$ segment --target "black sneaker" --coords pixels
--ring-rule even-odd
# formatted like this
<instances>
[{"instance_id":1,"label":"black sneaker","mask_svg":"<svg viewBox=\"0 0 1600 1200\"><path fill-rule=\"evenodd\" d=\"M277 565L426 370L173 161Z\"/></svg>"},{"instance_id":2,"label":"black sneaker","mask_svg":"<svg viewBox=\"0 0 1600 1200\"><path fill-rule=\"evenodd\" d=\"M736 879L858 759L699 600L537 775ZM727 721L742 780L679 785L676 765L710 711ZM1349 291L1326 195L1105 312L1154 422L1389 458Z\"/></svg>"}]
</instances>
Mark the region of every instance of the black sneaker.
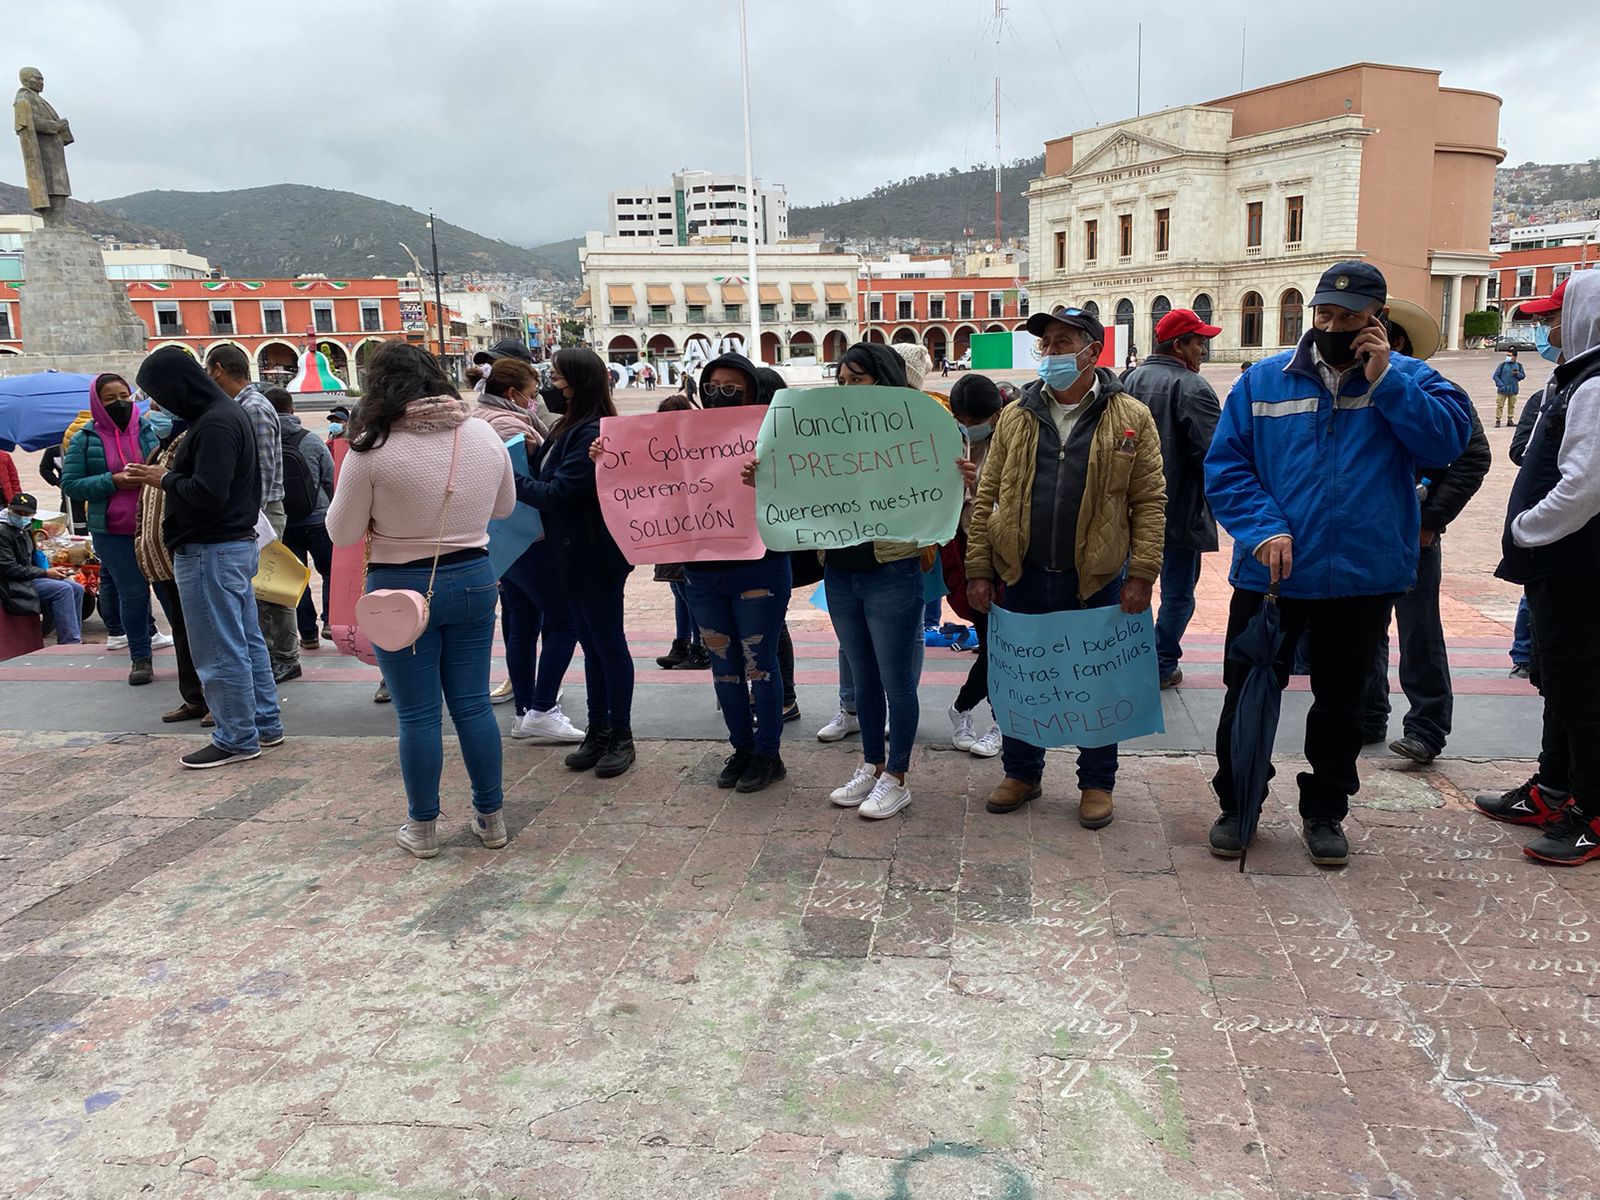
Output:
<instances>
[{"instance_id":1,"label":"black sneaker","mask_svg":"<svg viewBox=\"0 0 1600 1200\"><path fill-rule=\"evenodd\" d=\"M1478 811L1494 820L1513 824L1543 828L1552 827L1572 803L1569 796L1548 795L1542 791L1535 776L1516 788L1501 794L1480 794L1473 799Z\"/></svg>"},{"instance_id":2,"label":"black sneaker","mask_svg":"<svg viewBox=\"0 0 1600 1200\"><path fill-rule=\"evenodd\" d=\"M1210 830L1209 839L1210 850L1215 856L1228 859L1238 859L1242 853L1241 835L1239 814L1223 812L1217 819Z\"/></svg>"},{"instance_id":3,"label":"black sneaker","mask_svg":"<svg viewBox=\"0 0 1600 1200\"><path fill-rule=\"evenodd\" d=\"M595 764L595 775L600 778L611 778L619 776L626 772L636 760L636 751L630 728L618 728L610 731L606 751Z\"/></svg>"},{"instance_id":4,"label":"black sneaker","mask_svg":"<svg viewBox=\"0 0 1600 1200\"><path fill-rule=\"evenodd\" d=\"M744 773L737 783L737 791L741 793L752 793L757 792L786 777L786 768L780 756L770 756L752 755Z\"/></svg>"},{"instance_id":5,"label":"black sneaker","mask_svg":"<svg viewBox=\"0 0 1600 1200\"><path fill-rule=\"evenodd\" d=\"M132 660L128 682L130 686L141 686L151 684L154 680L152 659L148 658Z\"/></svg>"},{"instance_id":6,"label":"black sneaker","mask_svg":"<svg viewBox=\"0 0 1600 1200\"><path fill-rule=\"evenodd\" d=\"M273 678L275 683L280 684L301 678L303 674L302 668L298 662L279 664L273 668Z\"/></svg>"},{"instance_id":7,"label":"black sneaker","mask_svg":"<svg viewBox=\"0 0 1600 1200\"><path fill-rule=\"evenodd\" d=\"M223 749L212 742L203 748L180 758L182 766L189 769L204 770L260 758L260 751L246 752L236 752Z\"/></svg>"},{"instance_id":8,"label":"black sneaker","mask_svg":"<svg viewBox=\"0 0 1600 1200\"><path fill-rule=\"evenodd\" d=\"M735 787L743 776L754 755L750 750L737 749L725 759L725 764L717 779L717 786L722 789L730 789Z\"/></svg>"},{"instance_id":9,"label":"black sneaker","mask_svg":"<svg viewBox=\"0 0 1600 1200\"><path fill-rule=\"evenodd\" d=\"M709 652L703 644L691 644L682 660L675 664L672 669L681 670L709 670L711 666Z\"/></svg>"},{"instance_id":10,"label":"black sneaker","mask_svg":"<svg viewBox=\"0 0 1600 1200\"><path fill-rule=\"evenodd\" d=\"M1513 667L1509 673L1509 678L1527 681L1531 681L1531 667L1527 664L1518 664Z\"/></svg>"},{"instance_id":11,"label":"black sneaker","mask_svg":"<svg viewBox=\"0 0 1600 1200\"><path fill-rule=\"evenodd\" d=\"M782 713L782 718L785 723L796 721L800 719L801 715L801 710L796 699L789 699L785 703Z\"/></svg>"},{"instance_id":12,"label":"black sneaker","mask_svg":"<svg viewBox=\"0 0 1600 1200\"><path fill-rule=\"evenodd\" d=\"M565 757L564 762L569 769L581 771L593 769L607 751L610 737L610 730L603 722L592 722L586 731L583 742L573 751Z\"/></svg>"},{"instance_id":13,"label":"black sneaker","mask_svg":"<svg viewBox=\"0 0 1600 1200\"><path fill-rule=\"evenodd\" d=\"M1304 820L1303 834L1310 859L1315 864L1325 866L1343 866L1348 863L1349 853L1348 842L1339 821L1322 818Z\"/></svg>"},{"instance_id":14,"label":"black sneaker","mask_svg":"<svg viewBox=\"0 0 1600 1200\"><path fill-rule=\"evenodd\" d=\"M1393 753L1420 765L1430 764L1436 758L1438 753L1419 739L1411 736L1405 736L1390 743L1388 748Z\"/></svg>"},{"instance_id":15,"label":"black sneaker","mask_svg":"<svg viewBox=\"0 0 1600 1200\"><path fill-rule=\"evenodd\" d=\"M1600 857L1600 820L1592 819L1582 813L1573 805L1562 810L1560 817L1523 849L1528 857L1551 865L1576 866Z\"/></svg>"}]
</instances>

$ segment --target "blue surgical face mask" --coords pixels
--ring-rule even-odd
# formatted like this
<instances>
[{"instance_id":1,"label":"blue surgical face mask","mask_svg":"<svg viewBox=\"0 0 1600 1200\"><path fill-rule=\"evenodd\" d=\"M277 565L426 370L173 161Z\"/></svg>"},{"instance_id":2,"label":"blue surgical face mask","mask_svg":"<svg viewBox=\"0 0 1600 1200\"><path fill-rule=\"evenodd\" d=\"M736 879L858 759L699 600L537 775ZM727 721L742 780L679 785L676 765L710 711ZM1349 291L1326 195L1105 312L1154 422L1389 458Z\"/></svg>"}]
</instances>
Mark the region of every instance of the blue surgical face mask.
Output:
<instances>
[{"instance_id":1,"label":"blue surgical face mask","mask_svg":"<svg viewBox=\"0 0 1600 1200\"><path fill-rule=\"evenodd\" d=\"M344 425L340 423L330 423L328 428L330 436L337 436L343 433L344 429Z\"/></svg>"},{"instance_id":2,"label":"blue surgical face mask","mask_svg":"<svg viewBox=\"0 0 1600 1200\"><path fill-rule=\"evenodd\" d=\"M1549 328L1541 322L1534 327L1534 340L1535 348L1542 358L1553 363L1558 362L1562 352L1560 347L1553 346L1549 339Z\"/></svg>"},{"instance_id":3,"label":"blue surgical face mask","mask_svg":"<svg viewBox=\"0 0 1600 1200\"><path fill-rule=\"evenodd\" d=\"M989 439L992 433L992 422L986 422L980 425L964 427L965 436L969 442L980 442Z\"/></svg>"},{"instance_id":4,"label":"blue surgical face mask","mask_svg":"<svg viewBox=\"0 0 1600 1200\"><path fill-rule=\"evenodd\" d=\"M173 421L170 415L159 410L151 409L146 416L151 427L156 433L159 439L163 440L171 434Z\"/></svg>"},{"instance_id":5,"label":"blue surgical face mask","mask_svg":"<svg viewBox=\"0 0 1600 1200\"><path fill-rule=\"evenodd\" d=\"M1077 354L1047 355L1041 357L1037 372L1040 379L1054 392L1058 394L1071 387L1081 374Z\"/></svg>"},{"instance_id":6,"label":"blue surgical face mask","mask_svg":"<svg viewBox=\"0 0 1600 1200\"><path fill-rule=\"evenodd\" d=\"M18 514L10 510L0 510L0 516L3 516L6 522L16 528L25 530L29 528L33 521L33 516Z\"/></svg>"}]
</instances>

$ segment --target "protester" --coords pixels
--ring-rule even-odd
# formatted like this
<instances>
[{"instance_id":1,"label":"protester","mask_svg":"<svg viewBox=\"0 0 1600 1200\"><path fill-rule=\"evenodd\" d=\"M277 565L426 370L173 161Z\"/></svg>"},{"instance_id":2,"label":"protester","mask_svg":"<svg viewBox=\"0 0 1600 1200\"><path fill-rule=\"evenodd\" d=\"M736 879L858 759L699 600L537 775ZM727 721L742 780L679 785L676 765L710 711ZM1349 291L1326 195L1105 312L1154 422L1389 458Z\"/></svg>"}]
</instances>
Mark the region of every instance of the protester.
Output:
<instances>
[{"instance_id":1,"label":"protester","mask_svg":"<svg viewBox=\"0 0 1600 1200\"><path fill-rule=\"evenodd\" d=\"M1311 769L1298 777L1303 834L1312 863L1332 866L1348 862L1348 843L1341 824L1358 787L1362 692L1389 615L1389 602L1415 580L1421 532L1414 470L1418 463L1453 462L1465 448L1471 428L1468 397L1422 362L1392 355L1379 313L1388 295L1383 274L1366 262L1341 262L1324 273L1311 300L1312 324L1294 350L1262 360L1235 381L1205 463L1207 499L1235 543L1227 640L1230 647L1258 611L1270 587L1278 593L1284 635L1277 676L1284 684L1300 633L1309 628L1312 707L1307 719L1305 752ZM1224 664L1225 699L1217 733L1218 770L1213 783L1222 810L1209 836L1213 854L1235 858L1241 853L1239 806L1233 783L1232 730L1248 665L1229 659Z\"/></svg>"},{"instance_id":2,"label":"protester","mask_svg":"<svg viewBox=\"0 0 1600 1200\"><path fill-rule=\"evenodd\" d=\"M1195 593L1201 571L1202 554L1218 550L1217 525L1205 497L1204 461L1221 411L1215 392L1199 373L1210 343L1222 330L1203 321L1190 309L1175 309L1157 323L1153 353L1124 380L1125 390L1148 407L1160 432L1167 495L1165 537L1160 582L1160 602L1154 627L1159 684L1164 691L1182 684L1182 640L1195 610Z\"/></svg>"},{"instance_id":3,"label":"protester","mask_svg":"<svg viewBox=\"0 0 1600 1200\"><path fill-rule=\"evenodd\" d=\"M334 442L343 438L351 416L351 408L344 404L336 404L328 412L328 429L326 444L331 453Z\"/></svg>"},{"instance_id":4,"label":"protester","mask_svg":"<svg viewBox=\"0 0 1600 1200\"><path fill-rule=\"evenodd\" d=\"M616 415L606 363L587 348L562 348L553 356L551 378L555 393L546 393L559 418L531 463L532 478L516 477L517 498L541 511L558 589L572 608L583 653L589 724L582 744L564 760L572 770L593 770L602 779L626 773L637 757L631 727L634 667L624 625L624 586L631 567L609 533L600 510L590 446L598 436L600 419Z\"/></svg>"},{"instance_id":5,"label":"protester","mask_svg":"<svg viewBox=\"0 0 1600 1200\"><path fill-rule=\"evenodd\" d=\"M430 353L406 342L387 342L374 355L366 371L366 389L350 435L350 447L327 518L327 531L335 546L368 543L367 591L403 588L428 596L426 629L412 646L393 651L377 647L376 655L398 716L400 765L407 795L408 821L397 831L397 844L419 859L433 857L439 851L440 780L443 762L441 696L450 713L472 788L472 831L488 849L505 846L501 739L488 698L497 588L487 549L489 520L509 516L514 506L512 463L496 431L485 422L470 419L474 404L462 398Z\"/></svg>"},{"instance_id":6,"label":"protester","mask_svg":"<svg viewBox=\"0 0 1600 1200\"><path fill-rule=\"evenodd\" d=\"M922 391L926 376L932 365L928 351L917 342L895 342L890 347L904 362L907 386ZM936 595L924 601L923 632L925 646L949 645L949 638L941 635L942 611L942 596ZM936 397L943 405L948 403L941 397Z\"/></svg>"},{"instance_id":7,"label":"protester","mask_svg":"<svg viewBox=\"0 0 1600 1200\"><path fill-rule=\"evenodd\" d=\"M666 654L656 657L657 665L663 669L696 670L710 670L710 657L703 643L700 630L692 615L686 594L683 563L661 563L654 566L653 575L655 582L666 582L673 598L674 616L674 638ZM658 413L697 410L701 405L688 397L675 393L661 401L657 408Z\"/></svg>"},{"instance_id":8,"label":"protester","mask_svg":"<svg viewBox=\"0 0 1600 1200\"><path fill-rule=\"evenodd\" d=\"M1495 428L1501 428L1503 418L1506 426L1515 426L1517 422L1516 408L1519 386L1526 376L1525 370L1518 361L1516 348L1511 348L1506 353L1506 357L1496 368L1493 374L1493 382L1497 392Z\"/></svg>"},{"instance_id":9,"label":"protester","mask_svg":"<svg viewBox=\"0 0 1600 1200\"><path fill-rule=\"evenodd\" d=\"M1099 319L1079 307L1059 306L1030 316L1026 329L1040 340L1039 379L1025 388L1021 400L997 417L972 513L966 564L968 599L975 612L989 612L997 583L1004 583L1006 610L1031 615L1119 605L1126 614L1146 611L1161 570L1165 495L1159 432L1149 411L1125 391L1113 370L1096 367L1106 336ZM1115 744L1078 750L1079 824L1092 830L1112 822L1118 751ZM1002 747L1004 778L987 799L989 812L1011 812L1040 797L1045 749L1007 736Z\"/></svg>"},{"instance_id":10,"label":"protester","mask_svg":"<svg viewBox=\"0 0 1600 1200\"><path fill-rule=\"evenodd\" d=\"M211 380L184 347L168 345L146 357L137 375L139 386L177 420L185 421L188 433L176 447L170 465L160 462L126 467L139 483L164 492L163 535L173 557L175 578L188 627L189 644L215 727L210 744L181 758L184 767L206 769L257 758L262 748L281 745L284 733L269 655L259 628L252 582L258 563L256 528L261 509L262 480L257 461L257 433L250 415Z\"/></svg>"},{"instance_id":11,"label":"protester","mask_svg":"<svg viewBox=\"0 0 1600 1200\"><path fill-rule=\"evenodd\" d=\"M334 464L331 452L321 439L311 436L294 412L292 393L274 385L263 393L277 414L283 454L282 465L286 522L282 537L283 543L300 561L314 566L321 579L321 628L309 585L295 608L301 650L319 650L323 637L333 640L328 621L332 550L324 522L334 489Z\"/></svg>"},{"instance_id":12,"label":"protester","mask_svg":"<svg viewBox=\"0 0 1600 1200\"><path fill-rule=\"evenodd\" d=\"M1552 865L1576 866L1600 857L1600 688L1600 624L1595 621L1595 583L1600 580L1600 273L1585 271L1571 276L1562 293L1521 308L1521 313L1540 318L1541 341L1556 349L1560 359L1535 421L1510 498L1497 576L1525 587L1535 633L1534 681L1544 697L1544 732L1537 773L1527 784L1503 797L1478 797L1477 805L1486 815L1540 827L1540 835L1524 848L1527 856Z\"/></svg>"},{"instance_id":13,"label":"protester","mask_svg":"<svg viewBox=\"0 0 1600 1200\"><path fill-rule=\"evenodd\" d=\"M1479 490L1491 464L1490 447L1480 419L1470 403L1467 408L1471 431L1466 449L1451 465L1416 468L1421 528L1417 573L1412 586L1394 601L1393 610L1398 626L1400 647L1399 678L1408 703L1403 736L1389 744L1390 751L1424 766L1442 753L1452 727L1453 691L1439 601L1442 572L1442 540L1446 529ZM1392 353L1424 360L1435 352L1441 340L1432 316L1418 306L1391 300L1384 314ZM1389 721L1389 622L1386 618L1367 687L1364 717L1364 742L1374 743L1386 740Z\"/></svg>"},{"instance_id":14,"label":"protester","mask_svg":"<svg viewBox=\"0 0 1600 1200\"><path fill-rule=\"evenodd\" d=\"M1525 592L1519 599L1513 630L1513 639L1509 655L1513 664L1508 677L1531 682L1534 639L1534 630ZM1508 456L1514 465L1521 467L1532 429L1544 402L1555 391L1553 375L1523 408L1512 436ZM1517 310L1520 316L1535 304L1539 305L1538 314L1558 313L1565 289L1564 282L1548 300L1536 301ZM1555 307L1543 307L1553 303Z\"/></svg>"},{"instance_id":15,"label":"protester","mask_svg":"<svg viewBox=\"0 0 1600 1200\"><path fill-rule=\"evenodd\" d=\"M89 406L93 419L69 441L62 465L62 488L69 497L86 502L90 537L104 573L115 581L121 627L127 638L131 667L127 683L136 687L153 682L150 588L138 565L134 549L139 485L126 468L147 462L159 443L156 431L136 408L126 381L115 374L96 375L89 386Z\"/></svg>"},{"instance_id":16,"label":"protester","mask_svg":"<svg viewBox=\"0 0 1600 1200\"><path fill-rule=\"evenodd\" d=\"M977 641L975 658L966 679L949 710L954 748L984 759L1001 754L1002 738L998 723L992 720L980 736L973 718L978 705L988 702L987 642L988 612L969 610ZM1002 394L994 382L984 375L968 374L959 378L950 393L951 414L962 428L967 457L980 477L992 440L993 425L1004 406ZM963 604L966 600L965 566L976 487L968 484L954 543L945 557L947 582L951 585L954 604L958 581Z\"/></svg>"},{"instance_id":17,"label":"protester","mask_svg":"<svg viewBox=\"0 0 1600 1200\"><path fill-rule=\"evenodd\" d=\"M684 566L684 583L690 608L710 657L713 683L732 749L717 780L718 786L748 793L761 791L788 774L780 754L785 687L779 661L779 647L791 591L791 572L787 555L769 550L758 560L693 562ZM763 391L753 364L741 354L725 354L709 362L700 375L702 404L708 410L760 405Z\"/></svg>"},{"instance_id":18,"label":"protester","mask_svg":"<svg viewBox=\"0 0 1600 1200\"><path fill-rule=\"evenodd\" d=\"M255 431L258 470L261 476L262 508L276 536L282 539L287 522L284 498L283 446L277 412L249 377L249 359L240 347L225 342L212 348L206 355L206 370L213 381L245 411ZM302 677L294 608L263 601L258 604L259 622L271 656L273 679L280 684Z\"/></svg>"},{"instance_id":19,"label":"protester","mask_svg":"<svg viewBox=\"0 0 1600 1200\"><path fill-rule=\"evenodd\" d=\"M47 610L51 615L57 645L81 644L81 624L84 589L73 577L74 569L64 566L41 567L35 563L32 527L39 506L35 497L19 490L9 497L0 521L0 610L13 616L37 617Z\"/></svg>"},{"instance_id":20,"label":"protester","mask_svg":"<svg viewBox=\"0 0 1600 1200\"><path fill-rule=\"evenodd\" d=\"M570 665L577 642L577 628L569 605L556 589L550 551L546 540L535 541L503 574L499 584L507 670L516 709L510 732L515 739L537 738L560 743L579 743L584 736L562 712L559 702L562 680ZM516 355L503 355L494 362L474 415L487 421L506 444L521 436L530 459L544 438L530 410L537 404L539 376L531 363Z\"/></svg>"},{"instance_id":21,"label":"protester","mask_svg":"<svg viewBox=\"0 0 1600 1200\"><path fill-rule=\"evenodd\" d=\"M795 653L790 631L785 618L782 625L778 651L779 666L783 684L783 722L797 721L802 715L798 704L795 680ZM757 366L755 372L759 393L758 403L764 407L770 404L777 392L787 387L788 383L782 373L771 367ZM820 574L795 576L796 555L790 554L792 591L801 586L807 586L820 580ZM815 562L815 555L806 555L808 566ZM821 564L815 564L819 572Z\"/></svg>"}]
</instances>

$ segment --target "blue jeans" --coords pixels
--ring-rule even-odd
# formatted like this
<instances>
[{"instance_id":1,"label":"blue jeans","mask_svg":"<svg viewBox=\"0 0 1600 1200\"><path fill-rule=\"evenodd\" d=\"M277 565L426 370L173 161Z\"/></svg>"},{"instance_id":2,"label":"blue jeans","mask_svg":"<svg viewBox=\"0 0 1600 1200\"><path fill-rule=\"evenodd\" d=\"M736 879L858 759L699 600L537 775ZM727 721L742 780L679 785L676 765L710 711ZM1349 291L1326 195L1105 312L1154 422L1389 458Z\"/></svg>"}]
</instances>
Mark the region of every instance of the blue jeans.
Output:
<instances>
[{"instance_id":1,"label":"blue jeans","mask_svg":"<svg viewBox=\"0 0 1600 1200\"><path fill-rule=\"evenodd\" d=\"M438 566L427 629L413 646L399 651L376 650L376 656L393 701L398 720L400 767L406 790L409 818L428 822L440 816L439 786L443 763L441 695L450 712L472 787L474 809L486 815L500 810L503 802L501 734L491 708L489 678L498 587L487 555ZM427 590L430 568L370 565L366 590L395 589Z\"/></svg>"},{"instance_id":2,"label":"blue jeans","mask_svg":"<svg viewBox=\"0 0 1600 1200\"><path fill-rule=\"evenodd\" d=\"M856 698L854 678L850 666L849 660L841 647L838 655L839 693L840 707L849 714L856 715Z\"/></svg>"},{"instance_id":3,"label":"blue jeans","mask_svg":"<svg viewBox=\"0 0 1600 1200\"><path fill-rule=\"evenodd\" d=\"M685 569L685 588L690 608L711 660L714 687L732 748L774 758L779 752L783 726L784 682L779 663L779 645L792 588L789 560L783 554L722 570Z\"/></svg>"},{"instance_id":4,"label":"blue jeans","mask_svg":"<svg viewBox=\"0 0 1600 1200\"><path fill-rule=\"evenodd\" d=\"M1514 666L1529 667L1532 661L1534 636L1532 618L1525 593L1519 600L1519 604L1515 619L1513 642L1509 653Z\"/></svg>"},{"instance_id":5,"label":"blue jeans","mask_svg":"<svg viewBox=\"0 0 1600 1200\"><path fill-rule=\"evenodd\" d=\"M58 645L81 643L82 606L84 590L82 585L73 580L60 580L41 578L33 582L42 607L50 613L53 621L56 641Z\"/></svg>"},{"instance_id":6,"label":"blue jeans","mask_svg":"<svg viewBox=\"0 0 1600 1200\"><path fill-rule=\"evenodd\" d=\"M669 584L674 599L675 639L693 645L698 645L702 643L701 633L691 611L691 607L687 595L687 586L685 582L674 581Z\"/></svg>"},{"instance_id":7,"label":"blue jeans","mask_svg":"<svg viewBox=\"0 0 1600 1200\"><path fill-rule=\"evenodd\" d=\"M825 567L824 581L830 617L851 670L863 743L863 760L874 765L885 763L887 771L902 776L908 768L920 717L917 690L924 658L922 574L917 557L911 557L861 572ZM886 757L883 732L886 716L889 724L889 743Z\"/></svg>"},{"instance_id":8,"label":"blue jeans","mask_svg":"<svg viewBox=\"0 0 1600 1200\"><path fill-rule=\"evenodd\" d=\"M149 586L139 567L135 553L133 536L97 532L93 537L94 550L106 572L114 579L122 627L129 640L128 651L131 660L148 659L152 657L150 592Z\"/></svg>"},{"instance_id":9,"label":"blue jeans","mask_svg":"<svg viewBox=\"0 0 1600 1200\"><path fill-rule=\"evenodd\" d=\"M925 603L924 618L925 627L938 627L942 619L942 597L937 597Z\"/></svg>"},{"instance_id":10,"label":"blue jeans","mask_svg":"<svg viewBox=\"0 0 1600 1200\"><path fill-rule=\"evenodd\" d=\"M1181 641L1196 609L1195 592L1201 569L1201 551L1168 547L1164 550L1160 581L1160 602L1155 624L1155 641L1159 678L1164 681L1175 673L1182 655Z\"/></svg>"},{"instance_id":11,"label":"blue jeans","mask_svg":"<svg viewBox=\"0 0 1600 1200\"><path fill-rule=\"evenodd\" d=\"M190 543L176 549L172 558L192 657L215 725L213 741L219 749L237 753L255 752L263 738L274 739L284 732L267 646L260 632L252 583L259 560L254 539L211 544Z\"/></svg>"},{"instance_id":12,"label":"blue jeans","mask_svg":"<svg viewBox=\"0 0 1600 1200\"><path fill-rule=\"evenodd\" d=\"M579 642L583 649L589 725L631 730L631 709L635 680L635 669L624 626L623 599L626 576L619 576L601 590L573 599L572 606Z\"/></svg>"},{"instance_id":13,"label":"blue jeans","mask_svg":"<svg viewBox=\"0 0 1600 1200\"><path fill-rule=\"evenodd\" d=\"M571 663L579 636L570 605L551 585L552 577L547 550L536 542L503 575L500 583L505 625L505 647L507 668L513 686L514 702L519 715L528 711L547 712L558 703L562 680ZM538 655L540 639L543 643L543 656Z\"/></svg>"},{"instance_id":14,"label":"blue jeans","mask_svg":"<svg viewBox=\"0 0 1600 1200\"><path fill-rule=\"evenodd\" d=\"M322 623L327 624L333 547L324 523L319 522L297 526L286 526L282 539L285 546L303 563L313 564L321 577ZM300 597L296 610L298 630L301 640L312 641L319 638L318 611L311 597L311 588L307 587Z\"/></svg>"},{"instance_id":15,"label":"blue jeans","mask_svg":"<svg viewBox=\"0 0 1600 1200\"><path fill-rule=\"evenodd\" d=\"M1101 607L1117 603L1123 579L1118 577L1085 601L1079 601L1076 571L1051 572L1025 565L1021 578L1014 584L1007 584L1004 606L1008 611L1024 614L1041 614ZM1081 747L1078 752L1077 772L1080 789L1114 790L1118 761L1118 746L1114 743L1103 747ZM1002 748L1002 761L1005 777L1035 784L1041 782L1046 758L1046 749L1006 736Z\"/></svg>"}]
</instances>

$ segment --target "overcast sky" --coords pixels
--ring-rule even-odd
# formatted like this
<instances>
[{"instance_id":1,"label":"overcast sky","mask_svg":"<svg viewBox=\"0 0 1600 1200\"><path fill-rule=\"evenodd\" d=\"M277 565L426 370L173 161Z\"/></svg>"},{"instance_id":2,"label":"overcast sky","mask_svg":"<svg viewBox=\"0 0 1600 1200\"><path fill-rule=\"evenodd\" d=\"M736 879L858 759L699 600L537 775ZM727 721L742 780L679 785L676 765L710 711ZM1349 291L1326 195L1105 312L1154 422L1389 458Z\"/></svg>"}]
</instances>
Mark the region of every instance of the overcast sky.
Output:
<instances>
[{"instance_id":1,"label":"overcast sky","mask_svg":"<svg viewBox=\"0 0 1600 1200\"><path fill-rule=\"evenodd\" d=\"M157 6L122 0L5 0L6 71L37 64L46 74L46 95L71 122L78 142L68 154L75 195L93 201L151 189L224 190L290 181L349 190L439 213L453 223L526 245L601 228L610 189L660 185L680 166L742 171L737 0L315 0L170 0ZM1005 160L1038 154L1045 138L1135 114L1135 22L1143 21L1143 109L1203 101L1239 90L1241 22L1248 22L1243 81L1251 87L1362 60L1441 68L1444 85L1495 92L1504 98L1500 136L1510 162L1584 160L1598 155L1600 3L1518 10L1499 0L1298 4L1154 2L1085 7L1044 0L1008 0L1000 35ZM908 175L993 160L994 3L990 0L749 0L755 171L800 204L840 199ZM16 148L0 157L0 181L23 182Z\"/></svg>"}]
</instances>

